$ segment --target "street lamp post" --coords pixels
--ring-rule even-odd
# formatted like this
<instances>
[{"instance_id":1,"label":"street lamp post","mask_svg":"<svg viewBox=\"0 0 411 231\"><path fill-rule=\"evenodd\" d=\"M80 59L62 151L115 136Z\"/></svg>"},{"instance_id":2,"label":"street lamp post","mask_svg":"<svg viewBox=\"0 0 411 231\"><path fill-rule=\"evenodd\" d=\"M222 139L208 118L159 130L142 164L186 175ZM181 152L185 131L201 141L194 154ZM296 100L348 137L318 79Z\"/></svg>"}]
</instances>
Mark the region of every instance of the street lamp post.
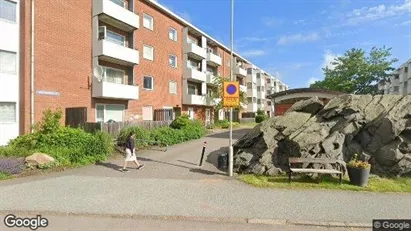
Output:
<instances>
[{"instance_id":1,"label":"street lamp post","mask_svg":"<svg viewBox=\"0 0 411 231\"><path fill-rule=\"evenodd\" d=\"M230 177L233 176L233 155L232 132L233 128L232 125L233 113L233 109L234 108L230 107L229 122L230 120L229 136L229 156L228 154L229 160L229 165L228 174ZM234 69L233 50L233 30L234 10L234 0L231 0L231 30L230 34L231 40L231 63L230 80L233 81L234 81L234 77L233 73Z\"/></svg>"}]
</instances>

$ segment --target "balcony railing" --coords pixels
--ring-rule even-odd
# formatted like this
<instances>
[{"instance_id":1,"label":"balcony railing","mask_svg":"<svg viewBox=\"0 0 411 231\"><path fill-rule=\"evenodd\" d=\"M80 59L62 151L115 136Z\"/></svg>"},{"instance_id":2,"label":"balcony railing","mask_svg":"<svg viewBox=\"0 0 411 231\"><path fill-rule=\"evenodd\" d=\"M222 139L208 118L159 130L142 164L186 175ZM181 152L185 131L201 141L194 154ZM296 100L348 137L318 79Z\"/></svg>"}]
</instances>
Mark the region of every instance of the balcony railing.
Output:
<instances>
[{"instance_id":1,"label":"balcony railing","mask_svg":"<svg viewBox=\"0 0 411 231\"><path fill-rule=\"evenodd\" d=\"M188 42L185 45L185 49L189 56L193 58L199 60L204 59L208 56L207 55L206 49L203 48L194 43Z\"/></svg>"},{"instance_id":2,"label":"balcony railing","mask_svg":"<svg viewBox=\"0 0 411 231\"><path fill-rule=\"evenodd\" d=\"M93 54L94 57L98 56L107 61L117 63L123 65L128 65L128 66L132 65L139 64L139 51L134 49L119 45L108 40L104 39L100 40L98 40L92 45L94 45Z\"/></svg>"},{"instance_id":3,"label":"balcony railing","mask_svg":"<svg viewBox=\"0 0 411 231\"><path fill-rule=\"evenodd\" d=\"M122 84L110 82L103 80L99 80L95 78L94 77L93 82L92 93L93 97L97 98L114 99L131 100L135 100L139 99L139 88L138 86Z\"/></svg>"},{"instance_id":4,"label":"balcony railing","mask_svg":"<svg viewBox=\"0 0 411 231\"><path fill-rule=\"evenodd\" d=\"M99 16L99 20L109 24L113 24L117 27L125 31L129 32L139 28L139 16L131 11L125 8L125 2L120 0L93 0L93 16ZM120 4L123 2L123 6Z\"/></svg>"}]
</instances>

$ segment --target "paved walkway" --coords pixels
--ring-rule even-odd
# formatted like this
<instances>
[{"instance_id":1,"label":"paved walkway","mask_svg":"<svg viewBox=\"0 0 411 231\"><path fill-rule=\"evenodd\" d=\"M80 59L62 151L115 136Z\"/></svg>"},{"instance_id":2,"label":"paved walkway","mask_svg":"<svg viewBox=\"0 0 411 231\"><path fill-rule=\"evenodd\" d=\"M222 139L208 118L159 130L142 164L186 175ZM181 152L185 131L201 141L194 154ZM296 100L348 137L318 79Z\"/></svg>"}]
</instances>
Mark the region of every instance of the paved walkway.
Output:
<instances>
[{"instance_id":1,"label":"paved walkway","mask_svg":"<svg viewBox=\"0 0 411 231\"><path fill-rule=\"evenodd\" d=\"M285 220L342 222L371 224L372 219L383 218L411 218L411 196L406 194L358 192L323 190L296 190L255 188L238 181L234 178L230 179L215 167L217 154L223 151L228 142L228 133L215 135L169 148L168 152L144 151L139 154L141 160L147 167L140 171L134 169L127 173L117 171L122 159L114 160L108 163L40 176L17 179L0 182L0 211L30 211L112 215L173 216L250 219L251 218ZM207 141L207 159L201 169L196 166L199 162L203 141ZM237 139L245 134L246 130L237 130L233 136Z\"/></svg>"}]
</instances>

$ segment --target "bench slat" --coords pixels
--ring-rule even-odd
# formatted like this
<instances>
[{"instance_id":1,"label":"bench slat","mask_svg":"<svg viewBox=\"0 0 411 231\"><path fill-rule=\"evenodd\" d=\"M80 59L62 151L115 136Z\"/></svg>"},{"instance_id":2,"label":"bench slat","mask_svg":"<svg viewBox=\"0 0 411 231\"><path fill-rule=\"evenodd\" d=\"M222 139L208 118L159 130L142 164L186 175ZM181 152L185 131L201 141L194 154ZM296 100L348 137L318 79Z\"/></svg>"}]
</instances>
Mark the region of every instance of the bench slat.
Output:
<instances>
[{"instance_id":1,"label":"bench slat","mask_svg":"<svg viewBox=\"0 0 411 231\"><path fill-rule=\"evenodd\" d=\"M289 158L289 162L290 164L301 163L312 163L329 164L334 164L338 162L339 160L334 159L320 158Z\"/></svg>"},{"instance_id":2,"label":"bench slat","mask_svg":"<svg viewBox=\"0 0 411 231\"><path fill-rule=\"evenodd\" d=\"M341 174L343 173L337 170L331 169L303 169L295 168L291 168L289 169L293 172L306 173L316 173L333 174Z\"/></svg>"}]
</instances>

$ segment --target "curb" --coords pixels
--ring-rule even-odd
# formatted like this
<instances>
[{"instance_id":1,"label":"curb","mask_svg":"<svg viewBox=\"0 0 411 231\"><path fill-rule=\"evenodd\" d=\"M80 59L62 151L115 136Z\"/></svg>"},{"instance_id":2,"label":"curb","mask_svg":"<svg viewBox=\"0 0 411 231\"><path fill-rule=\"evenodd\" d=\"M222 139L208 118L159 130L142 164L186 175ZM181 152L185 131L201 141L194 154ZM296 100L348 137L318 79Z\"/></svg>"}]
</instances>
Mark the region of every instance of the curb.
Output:
<instances>
[{"instance_id":1,"label":"curb","mask_svg":"<svg viewBox=\"0 0 411 231\"><path fill-rule=\"evenodd\" d=\"M6 210L0 210L0 215L14 214L15 215L37 215L41 214L43 216L75 216L94 217L115 218L119 218L161 220L188 221L213 222L241 223L273 225L282 225L305 226L309 226L326 227L330 228L334 227L345 228L372 228L372 224L364 223L336 222L307 221L303 221L284 219L274 219L252 218L221 217L203 217L189 216L167 215L153 215L131 214L113 214L91 213L58 212L50 211L28 211Z\"/></svg>"}]
</instances>

